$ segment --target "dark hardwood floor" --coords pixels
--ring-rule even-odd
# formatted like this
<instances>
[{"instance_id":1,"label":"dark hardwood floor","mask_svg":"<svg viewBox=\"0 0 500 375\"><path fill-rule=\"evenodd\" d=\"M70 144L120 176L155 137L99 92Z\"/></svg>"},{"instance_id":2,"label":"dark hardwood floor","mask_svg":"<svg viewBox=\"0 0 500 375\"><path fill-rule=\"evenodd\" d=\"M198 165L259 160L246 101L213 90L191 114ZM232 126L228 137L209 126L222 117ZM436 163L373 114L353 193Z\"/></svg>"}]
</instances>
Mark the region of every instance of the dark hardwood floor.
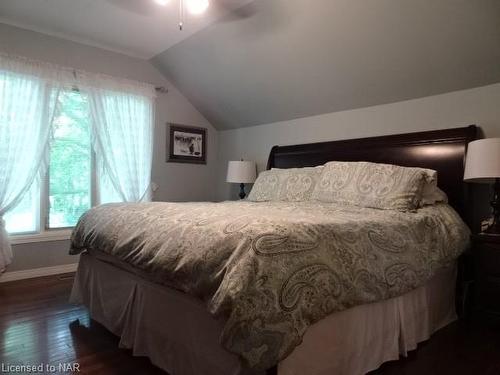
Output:
<instances>
[{"instance_id":1,"label":"dark hardwood floor","mask_svg":"<svg viewBox=\"0 0 500 375\"><path fill-rule=\"evenodd\" d=\"M22 281L0 284L0 365L27 364L51 364L57 367L61 363L78 363L82 374L166 374L154 366L145 358L132 357L131 351L118 348L118 339L97 323L91 321L85 308L71 305L67 302L72 283L72 275L63 275ZM422 344L406 358L385 364L370 375L472 374L477 375L500 374L500 319L481 316L472 319L468 322L459 321L452 324L436 333L428 342ZM68 370L56 373L72 373Z\"/></svg>"},{"instance_id":2,"label":"dark hardwood floor","mask_svg":"<svg viewBox=\"0 0 500 375\"><path fill-rule=\"evenodd\" d=\"M429 340L420 344L416 350L408 353L408 357L396 361L385 363L377 370L370 373L370 375L439 375L443 374L464 375L500 375L500 317L477 315L466 322L462 320L453 323L435 333Z\"/></svg>"},{"instance_id":3,"label":"dark hardwood floor","mask_svg":"<svg viewBox=\"0 0 500 375\"><path fill-rule=\"evenodd\" d=\"M90 320L86 308L69 304L68 299L73 280L72 275L62 275L0 284L0 363L9 364L51 364L57 367L61 363L80 363L80 374L166 374L154 366L145 358L133 357L130 350L118 349L118 339L99 324ZM70 370L56 373L72 373Z\"/></svg>"}]
</instances>

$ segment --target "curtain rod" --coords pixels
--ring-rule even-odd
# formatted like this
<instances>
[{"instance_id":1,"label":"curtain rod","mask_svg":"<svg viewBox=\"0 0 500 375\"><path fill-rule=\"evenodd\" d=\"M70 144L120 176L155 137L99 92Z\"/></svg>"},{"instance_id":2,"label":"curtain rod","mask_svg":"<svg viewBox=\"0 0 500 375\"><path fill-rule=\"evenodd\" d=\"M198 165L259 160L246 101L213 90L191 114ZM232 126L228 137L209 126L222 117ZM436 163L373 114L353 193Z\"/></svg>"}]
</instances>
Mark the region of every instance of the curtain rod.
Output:
<instances>
[{"instance_id":1,"label":"curtain rod","mask_svg":"<svg viewBox=\"0 0 500 375\"><path fill-rule=\"evenodd\" d=\"M169 90L168 89L167 87L163 86L156 86L155 89L155 91L160 93L163 94L167 94ZM77 76L77 71L76 69L72 69L73 75L75 78L76 80Z\"/></svg>"}]
</instances>

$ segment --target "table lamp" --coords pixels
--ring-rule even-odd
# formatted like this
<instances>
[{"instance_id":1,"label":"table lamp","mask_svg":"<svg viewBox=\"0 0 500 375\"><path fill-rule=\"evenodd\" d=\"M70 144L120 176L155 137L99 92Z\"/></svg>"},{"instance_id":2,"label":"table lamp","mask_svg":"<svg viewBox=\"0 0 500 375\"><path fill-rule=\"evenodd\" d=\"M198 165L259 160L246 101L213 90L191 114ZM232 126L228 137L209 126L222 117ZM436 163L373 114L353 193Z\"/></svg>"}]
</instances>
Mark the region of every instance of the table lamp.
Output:
<instances>
[{"instance_id":1,"label":"table lamp","mask_svg":"<svg viewBox=\"0 0 500 375\"><path fill-rule=\"evenodd\" d=\"M493 222L481 233L486 234L500 236L500 138L489 138L474 141L469 143L467 152L464 176L464 181L482 183L493 184L493 198L490 203L493 210Z\"/></svg>"},{"instance_id":2,"label":"table lamp","mask_svg":"<svg viewBox=\"0 0 500 375\"><path fill-rule=\"evenodd\" d=\"M255 182L256 178L256 166L255 162L251 161L229 161L228 165L227 176L226 181L230 183L240 183L240 191L239 195L240 199L244 199L246 195L244 187L244 183L251 183Z\"/></svg>"}]
</instances>

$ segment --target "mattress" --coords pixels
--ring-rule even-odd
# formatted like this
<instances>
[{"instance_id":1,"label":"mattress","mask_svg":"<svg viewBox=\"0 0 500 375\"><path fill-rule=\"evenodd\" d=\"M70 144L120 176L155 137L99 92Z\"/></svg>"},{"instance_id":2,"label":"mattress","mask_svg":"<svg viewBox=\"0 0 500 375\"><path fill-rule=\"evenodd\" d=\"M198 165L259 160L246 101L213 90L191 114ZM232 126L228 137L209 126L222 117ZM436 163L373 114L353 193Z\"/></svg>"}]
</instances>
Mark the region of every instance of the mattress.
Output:
<instances>
[{"instance_id":1,"label":"mattress","mask_svg":"<svg viewBox=\"0 0 500 375\"><path fill-rule=\"evenodd\" d=\"M412 212L373 209L316 202L225 202L221 203L156 203L103 205L88 211L79 222L72 235L72 253L97 249L147 274L149 279L186 293L203 301L211 313L225 322L221 337L223 347L239 356L248 368L266 369L286 358L301 342L307 328L334 312L402 295L423 285L441 269L451 264L467 245L468 229L452 208L445 204L432 205Z\"/></svg>"}]
</instances>

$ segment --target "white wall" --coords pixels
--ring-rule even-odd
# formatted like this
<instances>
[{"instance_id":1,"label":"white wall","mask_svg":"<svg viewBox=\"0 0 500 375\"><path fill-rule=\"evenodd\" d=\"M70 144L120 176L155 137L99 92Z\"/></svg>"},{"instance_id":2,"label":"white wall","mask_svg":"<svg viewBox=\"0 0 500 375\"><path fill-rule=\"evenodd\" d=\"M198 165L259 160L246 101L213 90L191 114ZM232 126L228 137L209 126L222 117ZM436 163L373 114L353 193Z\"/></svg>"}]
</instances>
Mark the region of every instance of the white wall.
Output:
<instances>
[{"instance_id":1,"label":"white wall","mask_svg":"<svg viewBox=\"0 0 500 375\"><path fill-rule=\"evenodd\" d=\"M204 117L194 108L188 100L147 61L92 47L1 24L0 25L0 52L9 53L97 73L102 73L151 83L158 86L166 86L170 91L166 94L159 94L157 99L153 166L152 175L153 181L160 186L155 195L155 200L186 201L213 200L215 196L214 191L217 150L217 133ZM166 163L167 122L172 122L208 128L208 156L207 165L199 165ZM76 258L67 256L68 241L34 244L14 245L14 261L8 271L13 271L38 267L44 267L74 262Z\"/></svg>"},{"instance_id":2,"label":"white wall","mask_svg":"<svg viewBox=\"0 0 500 375\"><path fill-rule=\"evenodd\" d=\"M464 126L475 124L481 127L487 137L500 137L500 83L487 86L390 104L332 113L282 122L219 132L219 165L217 185L217 196L220 201L236 197L236 187L224 182L228 160L237 160L241 158L257 161L259 170L265 169L271 146L375 136Z\"/></svg>"}]
</instances>

